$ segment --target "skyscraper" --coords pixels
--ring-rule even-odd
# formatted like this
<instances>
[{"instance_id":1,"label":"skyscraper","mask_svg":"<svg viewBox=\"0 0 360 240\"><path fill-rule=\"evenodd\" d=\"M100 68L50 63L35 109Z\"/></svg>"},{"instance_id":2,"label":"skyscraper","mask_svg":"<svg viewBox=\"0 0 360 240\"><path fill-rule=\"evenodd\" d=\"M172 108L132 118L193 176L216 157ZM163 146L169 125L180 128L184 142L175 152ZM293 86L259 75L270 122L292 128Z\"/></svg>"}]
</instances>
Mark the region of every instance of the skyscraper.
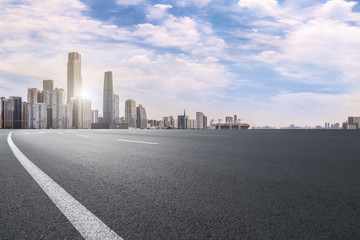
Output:
<instances>
[{"instance_id":1,"label":"skyscraper","mask_svg":"<svg viewBox=\"0 0 360 240\"><path fill-rule=\"evenodd\" d=\"M5 98L3 97L1 97L0 100L0 129L3 129L4 127L4 113L5 115L4 108L4 102Z\"/></svg>"},{"instance_id":2,"label":"skyscraper","mask_svg":"<svg viewBox=\"0 0 360 240\"><path fill-rule=\"evenodd\" d=\"M104 123L110 123L114 122L114 114L115 116L114 109L114 103L113 84L113 76L111 71L107 71L109 72L105 72L104 81L103 103L103 119Z\"/></svg>"},{"instance_id":3,"label":"skyscraper","mask_svg":"<svg viewBox=\"0 0 360 240\"><path fill-rule=\"evenodd\" d=\"M10 98L12 106L12 118L13 122L12 124L12 128L17 129L21 129L22 127L22 99L23 98L19 97L10 96Z\"/></svg>"},{"instance_id":4,"label":"skyscraper","mask_svg":"<svg viewBox=\"0 0 360 240\"><path fill-rule=\"evenodd\" d=\"M79 97L81 96L82 88L81 65L81 55L76 52L72 52L68 54L67 71L67 99L69 103L73 97Z\"/></svg>"},{"instance_id":5,"label":"skyscraper","mask_svg":"<svg viewBox=\"0 0 360 240\"><path fill-rule=\"evenodd\" d=\"M38 92L37 88L28 88L27 100L28 104L27 106L28 108L28 117L27 121L28 121L27 125L29 129L35 128L35 123L36 119L35 112L35 106L37 103Z\"/></svg>"},{"instance_id":6,"label":"skyscraper","mask_svg":"<svg viewBox=\"0 0 360 240\"><path fill-rule=\"evenodd\" d=\"M70 104L66 104L66 97L65 90L62 88L57 88L53 91L52 96L52 118L51 120L52 124L51 124L53 128L58 129L65 129L70 127L72 126L68 125L69 119L67 119L68 111L70 108L71 110Z\"/></svg>"},{"instance_id":7,"label":"skyscraper","mask_svg":"<svg viewBox=\"0 0 360 240\"><path fill-rule=\"evenodd\" d=\"M136 122L137 128L143 129L147 128L147 122L146 111L144 107L140 104L139 105L137 108L137 120Z\"/></svg>"},{"instance_id":8,"label":"skyscraper","mask_svg":"<svg viewBox=\"0 0 360 240\"><path fill-rule=\"evenodd\" d=\"M136 128L136 101L132 99L127 99L125 103L125 123L129 125L127 126L130 128Z\"/></svg>"},{"instance_id":9,"label":"skyscraper","mask_svg":"<svg viewBox=\"0 0 360 240\"><path fill-rule=\"evenodd\" d=\"M91 109L91 101L90 99L76 98L72 98L71 104L73 112L72 120L73 126L74 128L79 129L90 129L91 127L92 116Z\"/></svg>"},{"instance_id":10,"label":"skyscraper","mask_svg":"<svg viewBox=\"0 0 360 240\"><path fill-rule=\"evenodd\" d=\"M99 115L98 110L92 110L92 123L99 123Z\"/></svg>"},{"instance_id":11,"label":"skyscraper","mask_svg":"<svg viewBox=\"0 0 360 240\"><path fill-rule=\"evenodd\" d=\"M44 93L46 91L53 92L54 88L54 81L52 80L43 80L43 89Z\"/></svg>"},{"instance_id":12,"label":"skyscraper","mask_svg":"<svg viewBox=\"0 0 360 240\"><path fill-rule=\"evenodd\" d=\"M114 121L115 123L119 123L120 119L119 112L119 96L115 94L114 95Z\"/></svg>"},{"instance_id":13,"label":"skyscraper","mask_svg":"<svg viewBox=\"0 0 360 240\"><path fill-rule=\"evenodd\" d=\"M196 116L197 126L198 129L204 129L203 123L204 121L204 114L201 112L196 112Z\"/></svg>"},{"instance_id":14,"label":"skyscraper","mask_svg":"<svg viewBox=\"0 0 360 240\"><path fill-rule=\"evenodd\" d=\"M234 123L237 124L238 123L238 119L236 113L234 116Z\"/></svg>"},{"instance_id":15,"label":"skyscraper","mask_svg":"<svg viewBox=\"0 0 360 240\"><path fill-rule=\"evenodd\" d=\"M187 127L188 120L188 116L186 116L185 112L185 108L184 110L184 115L179 115L178 118L178 128L181 129L187 129L188 125Z\"/></svg>"}]
</instances>

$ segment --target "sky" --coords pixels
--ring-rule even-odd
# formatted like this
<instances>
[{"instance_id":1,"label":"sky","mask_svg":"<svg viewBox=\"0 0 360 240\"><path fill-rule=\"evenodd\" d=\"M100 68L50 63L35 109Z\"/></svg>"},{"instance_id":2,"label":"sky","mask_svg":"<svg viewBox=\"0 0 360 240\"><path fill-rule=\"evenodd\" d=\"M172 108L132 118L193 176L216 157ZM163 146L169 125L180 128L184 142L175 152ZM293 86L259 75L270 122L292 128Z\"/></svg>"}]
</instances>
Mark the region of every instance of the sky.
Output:
<instances>
[{"instance_id":1,"label":"sky","mask_svg":"<svg viewBox=\"0 0 360 240\"><path fill-rule=\"evenodd\" d=\"M354 1L336 0L176 0L170 1L132 0L0 0L0 96L21 96L26 100L27 88L34 87L42 89L42 79L53 79L56 87L66 88L67 53L76 51L82 55L82 73L84 94L92 100L92 108L102 110L104 71L112 71L114 78L114 93L120 96L120 115L124 116L124 100L133 99L146 108L148 119L161 119L165 116L177 116L185 111L190 118L195 118L197 110L203 112L210 119L220 119L237 114L241 120L255 126L322 125L326 122L343 122L350 116L360 116L360 4Z\"/></svg>"}]
</instances>

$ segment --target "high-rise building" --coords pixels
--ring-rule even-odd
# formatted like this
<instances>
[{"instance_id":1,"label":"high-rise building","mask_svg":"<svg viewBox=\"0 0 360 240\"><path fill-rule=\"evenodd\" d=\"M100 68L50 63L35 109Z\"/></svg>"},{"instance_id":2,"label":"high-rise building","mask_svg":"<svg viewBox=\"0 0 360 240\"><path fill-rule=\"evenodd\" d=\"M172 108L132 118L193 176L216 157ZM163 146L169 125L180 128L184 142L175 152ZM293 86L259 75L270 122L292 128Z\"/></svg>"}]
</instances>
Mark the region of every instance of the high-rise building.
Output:
<instances>
[{"instance_id":1,"label":"high-rise building","mask_svg":"<svg viewBox=\"0 0 360 240\"><path fill-rule=\"evenodd\" d=\"M188 128L187 123L188 123L187 119L188 121L188 116L186 116L185 111L184 109L184 115L180 115L178 116L178 120L177 124L179 129L186 129Z\"/></svg>"},{"instance_id":2,"label":"high-rise building","mask_svg":"<svg viewBox=\"0 0 360 240\"><path fill-rule=\"evenodd\" d=\"M99 115L98 110L92 110L92 123L99 123Z\"/></svg>"},{"instance_id":3,"label":"high-rise building","mask_svg":"<svg viewBox=\"0 0 360 240\"><path fill-rule=\"evenodd\" d=\"M26 102L23 102L22 105L22 129L26 129L29 128L29 120L28 122L29 116L29 108L30 104Z\"/></svg>"},{"instance_id":4,"label":"high-rise building","mask_svg":"<svg viewBox=\"0 0 360 240\"><path fill-rule=\"evenodd\" d=\"M119 123L120 119L119 112L119 96L115 94L114 95L114 121L115 123Z\"/></svg>"},{"instance_id":5,"label":"high-rise building","mask_svg":"<svg viewBox=\"0 0 360 240\"><path fill-rule=\"evenodd\" d=\"M91 110L91 101L90 99L76 98L72 98L71 103L73 115L72 118L72 123L74 128L79 129L91 129L91 123L92 119Z\"/></svg>"},{"instance_id":6,"label":"high-rise building","mask_svg":"<svg viewBox=\"0 0 360 240\"><path fill-rule=\"evenodd\" d=\"M36 119L35 112L35 106L38 102L37 99L38 95L38 91L37 88L28 88L28 92L27 97L28 107L27 111L28 111L27 125L29 129L35 128L35 123Z\"/></svg>"},{"instance_id":7,"label":"high-rise building","mask_svg":"<svg viewBox=\"0 0 360 240\"><path fill-rule=\"evenodd\" d=\"M53 92L54 88L54 81L52 80L43 80L43 91Z\"/></svg>"},{"instance_id":8,"label":"high-rise building","mask_svg":"<svg viewBox=\"0 0 360 240\"><path fill-rule=\"evenodd\" d=\"M51 116L52 120L51 119L52 124L52 128L58 129L62 129L71 128L71 125L68 125L68 123L73 121L67 118L71 117L71 112L70 114L67 112L71 110L71 104L67 104L66 101L67 101L65 91L63 88L55 88L55 89L52 93L52 112Z\"/></svg>"},{"instance_id":9,"label":"high-rise building","mask_svg":"<svg viewBox=\"0 0 360 240\"><path fill-rule=\"evenodd\" d=\"M203 118L203 129L207 129L207 123L208 125L207 116L204 115Z\"/></svg>"},{"instance_id":10,"label":"high-rise building","mask_svg":"<svg viewBox=\"0 0 360 240\"><path fill-rule=\"evenodd\" d=\"M10 96L10 98L12 106L12 118L13 122L12 124L12 128L17 129L21 129L22 127L22 99L23 98L19 97Z\"/></svg>"},{"instance_id":11,"label":"high-rise building","mask_svg":"<svg viewBox=\"0 0 360 240\"><path fill-rule=\"evenodd\" d=\"M103 103L103 119L104 123L113 123L114 121L114 103L113 84L113 76L111 71L107 71L109 72L105 72L104 81Z\"/></svg>"},{"instance_id":12,"label":"high-rise building","mask_svg":"<svg viewBox=\"0 0 360 240\"><path fill-rule=\"evenodd\" d=\"M0 97L0 129L3 129L4 127L4 116L5 112L4 109L4 102L5 98L4 97Z\"/></svg>"},{"instance_id":13,"label":"high-rise building","mask_svg":"<svg viewBox=\"0 0 360 240\"><path fill-rule=\"evenodd\" d=\"M234 116L234 123L237 124L238 123L238 119L236 113Z\"/></svg>"},{"instance_id":14,"label":"high-rise building","mask_svg":"<svg viewBox=\"0 0 360 240\"><path fill-rule=\"evenodd\" d=\"M81 66L81 55L76 52L72 52L68 54L67 71L67 101L70 102L72 97L80 97L82 92L82 87Z\"/></svg>"},{"instance_id":15,"label":"high-rise building","mask_svg":"<svg viewBox=\"0 0 360 240\"><path fill-rule=\"evenodd\" d=\"M127 126L130 128L136 128L136 101L132 99L127 99L125 103L125 123L129 125Z\"/></svg>"},{"instance_id":16,"label":"high-rise building","mask_svg":"<svg viewBox=\"0 0 360 240\"><path fill-rule=\"evenodd\" d=\"M147 128L147 122L146 111L144 107L140 104L139 105L137 108L137 120L136 122L137 128L143 129Z\"/></svg>"},{"instance_id":17,"label":"high-rise building","mask_svg":"<svg viewBox=\"0 0 360 240\"><path fill-rule=\"evenodd\" d=\"M197 127L197 120L195 119L187 119L187 129L196 129Z\"/></svg>"},{"instance_id":18,"label":"high-rise building","mask_svg":"<svg viewBox=\"0 0 360 240\"><path fill-rule=\"evenodd\" d=\"M204 129L204 124L203 126L204 118L204 114L201 112L197 112L196 114L197 128L200 129Z\"/></svg>"},{"instance_id":19,"label":"high-rise building","mask_svg":"<svg viewBox=\"0 0 360 240\"><path fill-rule=\"evenodd\" d=\"M32 128L39 129L44 129L47 127L47 123L46 104L44 103L36 103L32 108L32 110L34 114L34 118L32 122Z\"/></svg>"},{"instance_id":20,"label":"high-rise building","mask_svg":"<svg viewBox=\"0 0 360 240\"><path fill-rule=\"evenodd\" d=\"M37 103L43 103L44 101L43 91L39 90L37 92Z\"/></svg>"}]
</instances>

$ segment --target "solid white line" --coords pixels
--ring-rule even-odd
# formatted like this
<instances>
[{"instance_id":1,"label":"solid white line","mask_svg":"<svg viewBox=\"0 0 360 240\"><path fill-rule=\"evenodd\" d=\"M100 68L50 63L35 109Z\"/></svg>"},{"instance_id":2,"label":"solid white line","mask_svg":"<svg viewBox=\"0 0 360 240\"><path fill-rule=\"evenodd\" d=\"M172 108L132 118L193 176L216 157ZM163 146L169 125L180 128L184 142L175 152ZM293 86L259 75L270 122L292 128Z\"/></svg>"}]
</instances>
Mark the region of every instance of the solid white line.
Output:
<instances>
[{"instance_id":1,"label":"solid white line","mask_svg":"<svg viewBox=\"0 0 360 240\"><path fill-rule=\"evenodd\" d=\"M84 135L75 135L79 137L84 137L88 138L90 136Z\"/></svg>"},{"instance_id":2,"label":"solid white line","mask_svg":"<svg viewBox=\"0 0 360 240\"><path fill-rule=\"evenodd\" d=\"M37 132L40 134L46 134L46 132Z\"/></svg>"},{"instance_id":3,"label":"solid white line","mask_svg":"<svg viewBox=\"0 0 360 240\"><path fill-rule=\"evenodd\" d=\"M11 137L13 132L10 132L7 139L9 145L17 159L54 203L86 240L104 239L109 240L115 239L120 240L124 240L119 236L99 219L68 193L45 173L29 160L17 147L13 142Z\"/></svg>"},{"instance_id":4,"label":"solid white line","mask_svg":"<svg viewBox=\"0 0 360 240\"><path fill-rule=\"evenodd\" d=\"M134 143L138 143L145 144L156 145L160 143L151 142L137 141L132 140L120 139L114 139L117 141L127 142Z\"/></svg>"}]
</instances>

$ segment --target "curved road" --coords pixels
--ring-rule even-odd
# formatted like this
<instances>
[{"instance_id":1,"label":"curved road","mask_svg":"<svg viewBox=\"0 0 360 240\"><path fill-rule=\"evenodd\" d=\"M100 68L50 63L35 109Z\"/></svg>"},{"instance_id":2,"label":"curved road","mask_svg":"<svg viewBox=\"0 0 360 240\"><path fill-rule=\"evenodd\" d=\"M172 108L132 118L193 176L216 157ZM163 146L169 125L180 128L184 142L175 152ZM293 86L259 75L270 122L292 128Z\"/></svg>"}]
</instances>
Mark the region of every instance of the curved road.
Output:
<instances>
[{"instance_id":1,"label":"curved road","mask_svg":"<svg viewBox=\"0 0 360 240\"><path fill-rule=\"evenodd\" d=\"M117 130L19 130L12 133L12 141L26 157L107 226L125 240L132 239L360 239L360 150L358 143L360 131L247 131ZM9 131L2 130L0 136L0 239L83 239L83 237L15 157L7 142Z\"/></svg>"}]
</instances>

